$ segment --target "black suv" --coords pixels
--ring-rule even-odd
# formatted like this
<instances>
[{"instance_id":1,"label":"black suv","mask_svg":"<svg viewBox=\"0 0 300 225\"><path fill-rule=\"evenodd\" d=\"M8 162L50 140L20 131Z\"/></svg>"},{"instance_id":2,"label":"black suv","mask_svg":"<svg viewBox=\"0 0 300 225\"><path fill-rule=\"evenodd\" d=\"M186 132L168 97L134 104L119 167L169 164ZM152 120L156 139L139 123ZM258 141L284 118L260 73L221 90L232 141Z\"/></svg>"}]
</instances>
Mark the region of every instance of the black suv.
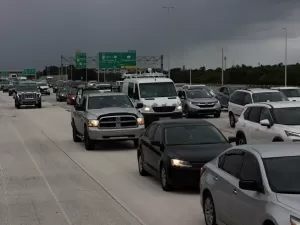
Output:
<instances>
[{"instance_id":1,"label":"black suv","mask_svg":"<svg viewBox=\"0 0 300 225\"><path fill-rule=\"evenodd\" d=\"M20 84L16 87L16 88L14 96L15 102L15 107L19 109L23 105L33 105L38 108L40 108L42 107L42 103L41 94L38 89L38 86L36 82L24 82Z\"/></svg>"}]
</instances>

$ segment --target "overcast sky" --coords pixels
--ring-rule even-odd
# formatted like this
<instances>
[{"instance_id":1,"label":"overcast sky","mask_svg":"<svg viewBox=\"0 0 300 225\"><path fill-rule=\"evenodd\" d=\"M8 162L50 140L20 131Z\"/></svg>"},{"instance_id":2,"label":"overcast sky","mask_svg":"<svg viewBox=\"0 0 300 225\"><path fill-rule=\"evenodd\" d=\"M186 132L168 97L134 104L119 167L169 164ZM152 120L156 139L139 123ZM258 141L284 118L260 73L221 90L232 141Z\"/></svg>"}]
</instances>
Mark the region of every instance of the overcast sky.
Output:
<instances>
[{"instance_id":1,"label":"overcast sky","mask_svg":"<svg viewBox=\"0 0 300 225\"><path fill-rule=\"evenodd\" d=\"M76 48L86 53L90 56L94 56L101 51L126 51L130 49L135 49L138 55L158 55L163 54L167 57L169 48L171 51L171 68L184 65L198 68L203 65L210 68L221 66L221 52L222 46L227 59L227 67L237 64L248 64L252 65L284 62L285 31L281 28L286 27L288 31L288 63L294 63L300 61L300 25L299 20L300 0L83 0L1 0L0 13L0 70L10 69L41 68L48 64L59 64L61 54L67 57L74 56ZM174 6L169 15L161 6Z\"/></svg>"}]
</instances>

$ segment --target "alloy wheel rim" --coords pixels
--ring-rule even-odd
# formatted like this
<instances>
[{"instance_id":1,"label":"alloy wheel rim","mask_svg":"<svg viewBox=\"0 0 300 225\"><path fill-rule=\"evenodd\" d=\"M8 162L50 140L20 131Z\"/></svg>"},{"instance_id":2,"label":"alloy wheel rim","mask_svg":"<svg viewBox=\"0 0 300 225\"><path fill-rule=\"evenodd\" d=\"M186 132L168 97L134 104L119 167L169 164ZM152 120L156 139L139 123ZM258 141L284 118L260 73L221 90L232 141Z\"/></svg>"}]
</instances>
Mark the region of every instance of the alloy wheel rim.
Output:
<instances>
[{"instance_id":1,"label":"alloy wheel rim","mask_svg":"<svg viewBox=\"0 0 300 225\"><path fill-rule=\"evenodd\" d=\"M213 225L214 217L214 211L213 207L212 202L208 197L205 202L205 206L204 208L205 214L205 218L208 225Z\"/></svg>"}]
</instances>

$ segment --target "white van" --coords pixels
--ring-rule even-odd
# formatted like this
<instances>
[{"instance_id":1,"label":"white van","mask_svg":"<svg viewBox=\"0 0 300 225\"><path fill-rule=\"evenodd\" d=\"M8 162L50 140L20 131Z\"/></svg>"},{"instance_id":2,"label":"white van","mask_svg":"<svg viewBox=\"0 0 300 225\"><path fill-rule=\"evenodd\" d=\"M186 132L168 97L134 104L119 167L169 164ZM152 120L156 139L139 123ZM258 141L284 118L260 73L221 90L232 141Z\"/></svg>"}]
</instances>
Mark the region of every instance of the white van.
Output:
<instances>
[{"instance_id":1,"label":"white van","mask_svg":"<svg viewBox=\"0 0 300 225\"><path fill-rule=\"evenodd\" d=\"M9 74L9 78L11 79L15 79L18 78L18 75L16 74L11 73L13 74Z\"/></svg>"},{"instance_id":2,"label":"white van","mask_svg":"<svg viewBox=\"0 0 300 225\"><path fill-rule=\"evenodd\" d=\"M161 119L176 118L182 118L182 109L181 102L178 96L174 83L171 79L167 78L144 77L140 77L136 78L131 78L123 80L123 85L122 92L128 95L135 104L141 102L145 106L140 110L144 117L145 125L146 127L151 124L151 122Z\"/></svg>"}]
</instances>

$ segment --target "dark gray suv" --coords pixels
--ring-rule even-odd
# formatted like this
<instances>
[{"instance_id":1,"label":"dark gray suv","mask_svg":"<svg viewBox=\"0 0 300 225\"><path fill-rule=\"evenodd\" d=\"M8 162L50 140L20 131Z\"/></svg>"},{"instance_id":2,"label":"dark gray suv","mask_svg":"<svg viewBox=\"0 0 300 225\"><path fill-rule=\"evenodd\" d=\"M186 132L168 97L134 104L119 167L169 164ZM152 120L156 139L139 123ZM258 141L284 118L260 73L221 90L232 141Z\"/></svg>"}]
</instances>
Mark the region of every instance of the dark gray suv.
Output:
<instances>
[{"instance_id":1,"label":"dark gray suv","mask_svg":"<svg viewBox=\"0 0 300 225\"><path fill-rule=\"evenodd\" d=\"M38 108L40 108L42 107L42 103L41 94L39 91L38 86L36 82L23 82L17 86L14 96L15 102L15 107L19 109L22 105L33 105Z\"/></svg>"}]
</instances>

